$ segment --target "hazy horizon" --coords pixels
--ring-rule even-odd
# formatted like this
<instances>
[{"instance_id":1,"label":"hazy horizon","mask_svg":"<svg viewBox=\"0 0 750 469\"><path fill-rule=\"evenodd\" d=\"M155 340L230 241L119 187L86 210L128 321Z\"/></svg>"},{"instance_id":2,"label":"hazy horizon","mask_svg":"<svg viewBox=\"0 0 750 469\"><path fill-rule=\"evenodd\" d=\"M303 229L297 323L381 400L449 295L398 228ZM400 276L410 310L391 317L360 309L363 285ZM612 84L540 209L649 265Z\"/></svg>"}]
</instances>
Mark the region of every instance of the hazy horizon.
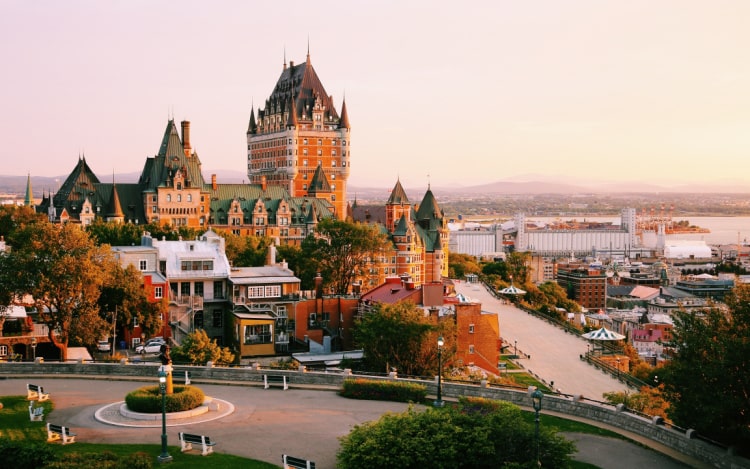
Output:
<instances>
[{"instance_id":1,"label":"hazy horizon","mask_svg":"<svg viewBox=\"0 0 750 469\"><path fill-rule=\"evenodd\" d=\"M470 186L505 180L533 180L550 176L573 184L635 181L667 187L692 184L750 186L750 117L750 70L744 45L750 43L750 3L739 0L710 2L691 0L608 2L589 0L519 2L482 0L457 7L454 2L385 2L345 5L332 1L259 4L237 1L102 2L83 0L63 2L10 0L0 3L0 37L7 46L0 89L3 174L56 177L71 172L81 154L97 174L137 172L157 152L168 118L191 121L191 140L205 168L244 171L246 164L246 130L251 108L263 108L285 62L304 62L309 47L311 62L339 111L345 95L352 129L351 186L391 187L398 178L409 187Z\"/></svg>"}]
</instances>

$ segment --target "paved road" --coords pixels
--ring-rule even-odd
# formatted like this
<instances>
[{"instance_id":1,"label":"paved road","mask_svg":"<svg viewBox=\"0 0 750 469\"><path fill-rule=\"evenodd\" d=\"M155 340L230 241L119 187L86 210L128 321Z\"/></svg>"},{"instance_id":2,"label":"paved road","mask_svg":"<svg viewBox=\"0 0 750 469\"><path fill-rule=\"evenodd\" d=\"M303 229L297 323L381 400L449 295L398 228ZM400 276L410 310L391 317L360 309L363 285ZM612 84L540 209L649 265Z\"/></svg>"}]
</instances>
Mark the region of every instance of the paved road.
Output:
<instances>
[{"instance_id":1,"label":"paved road","mask_svg":"<svg viewBox=\"0 0 750 469\"><path fill-rule=\"evenodd\" d=\"M587 352L587 341L564 331L509 304L504 304L489 293L482 284L471 284L462 281L456 284L456 290L468 298L482 303L482 310L497 313L499 322L501 337L512 346L517 342L518 349L532 358L519 360L522 365L549 383L554 381L554 387L567 394L578 394L594 400L602 400L602 393L618 390L623 391L627 389L626 385L581 360L579 356Z\"/></svg>"},{"instance_id":2,"label":"paved road","mask_svg":"<svg viewBox=\"0 0 750 469\"><path fill-rule=\"evenodd\" d=\"M170 445L179 445L176 434L181 431L206 434L218 442L215 451L261 460L280 465L282 453L312 459L320 469L334 468L339 444L338 438L348 434L354 425L376 420L385 412L403 412L409 405L401 403L345 399L330 391L319 391L290 388L287 392L277 388L267 390L254 386L200 384L206 395L234 404L234 412L221 418L210 420L211 416L196 417L181 423L170 423L167 432ZM35 377L33 382L44 387L54 401L55 409L45 420L69 426L77 433L77 440L94 443L141 443L160 444L161 429L159 420L149 427L126 427L103 423L95 418L95 412L123 399L126 393L140 386L154 383L134 381L44 378ZM644 464L662 469L676 469L688 467L660 454L633 443L581 434L568 434L567 437L577 442L580 451L574 455L574 459L590 462L602 468L643 469ZM24 378L0 379L0 396L24 394L28 379Z\"/></svg>"}]
</instances>

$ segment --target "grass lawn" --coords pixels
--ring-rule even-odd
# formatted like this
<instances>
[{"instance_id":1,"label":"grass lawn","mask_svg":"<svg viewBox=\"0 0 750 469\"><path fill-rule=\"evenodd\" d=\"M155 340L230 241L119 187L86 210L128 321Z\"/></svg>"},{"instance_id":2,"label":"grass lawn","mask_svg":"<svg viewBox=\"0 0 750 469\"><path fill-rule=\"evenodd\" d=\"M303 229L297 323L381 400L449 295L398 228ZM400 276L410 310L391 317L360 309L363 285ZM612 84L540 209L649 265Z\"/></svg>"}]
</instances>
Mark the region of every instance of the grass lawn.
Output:
<instances>
[{"instance_id":1,"label":"grass lawn","mask_svg":"<svg viewBox=\"0 0 750 469\"><path fill-rule=\"evenodd\" d=\"M30 422L28 411L29 402L25 396L1 396L0 401L4 407L0 411L0 439L11 441L24 441L38 443L45 443L47 436L45 422ZM169 446L168 451L173 458L173 462L168 466L175 468L226 468L273 469L281 466L227 454L215 453L205 457L196 452L182 453L179 446ZM161 453L161 446L157 444L91 444L83 442L77 442L68 445L48 444L48 448L53 448L56 454L65 455L76 453L89 459L94 459L106 452L122 457L138 452L142 452L153 456L153 467L159 466L156 459ZM45 417L54 407L54 403L49 400L34 405L45 407Z\"/></svg>"}]
</instances>

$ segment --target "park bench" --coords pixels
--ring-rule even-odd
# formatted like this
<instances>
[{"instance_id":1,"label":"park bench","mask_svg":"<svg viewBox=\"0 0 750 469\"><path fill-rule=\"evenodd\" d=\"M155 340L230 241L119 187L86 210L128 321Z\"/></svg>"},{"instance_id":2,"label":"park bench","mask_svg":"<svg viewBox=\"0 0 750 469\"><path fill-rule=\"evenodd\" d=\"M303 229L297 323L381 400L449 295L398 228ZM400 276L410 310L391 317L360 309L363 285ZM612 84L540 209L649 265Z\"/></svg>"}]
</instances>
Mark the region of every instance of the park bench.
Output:
<instances>
[{"instance_id":1,"label":"park bench","mask_svg":"<svg viewBox=\"0 0 750 469\"><path fill-rule=\"evenodd\" d=\"M291 456L285 454L282 455L283 469L315 469L315 462Z\"/></svg>"},{"instance_id":2,"label":"park bench","mask_svg":"<svg viewBox=\"0 0 750 469\"><path fill-rule=\"evenodd\" d=\"M47 429L48 437L47 442L61 441L63 445L70 443L74 443L76 434L70 431L71 430L67 427L50 423L47 423Z\"/></svg>"},{"instance_id":3,"label":"park bench","mask_svg":"<svg viewBox=\"0 0 750 469\"><path fill-rule=\"evenodd\" d=\"M193 449L192 444L200 444L202 448L201 454L205 456L213 452L213 446L217 443L211 441L209 437L205 435L189 434L190 433L179 432L179 439L181 443L181 451L185 452Z\"/></svg>"},{"instance_id":4,"label":"park bench","mask_svg":"<svg viewBox=\"0 0 750 469\"><path fill-rule=\"evenodd\" d=\"M276 384L283 385L283 389L286 390L288 389L288 383L286 375L270 375L264 374L264 389L268 389L271 384Z\"/></svg>"},{"instance_id":5,"label":"park bench","mask_svg":"<svg viewBox=\"0 0 750 469\"><path fill-rule=\"evenodd\" d=\"M29 411L30 421L41 421L43 420L44 412L44 407L34 407L33 402L29 405Z\"/></svg>"},{"instance_id":6,"label":"park bench","mask_svg":"<svg viewBox=\"0 0 750 469\"><path fill-rule=\"evenodd\" d=\"M44 393L43 388L44 387L33 384L27 384L27 400L31 400L44 401L49 399L49 393Z\"/></svg>"}]
</instances>

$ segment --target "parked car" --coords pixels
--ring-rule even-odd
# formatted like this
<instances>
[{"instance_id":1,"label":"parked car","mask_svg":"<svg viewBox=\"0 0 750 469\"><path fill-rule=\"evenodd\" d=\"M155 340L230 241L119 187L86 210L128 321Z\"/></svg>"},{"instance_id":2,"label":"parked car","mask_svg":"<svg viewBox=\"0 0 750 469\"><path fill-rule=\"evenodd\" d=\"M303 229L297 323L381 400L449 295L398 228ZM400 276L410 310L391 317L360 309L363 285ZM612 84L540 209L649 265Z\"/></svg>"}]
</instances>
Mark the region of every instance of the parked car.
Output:
<instances>
[{"instance_id":1,"label":"parked car","mask_svg":"<svg viewBox=\"0 0 750 469\"><path fill-rule=\"evenodd\" d=\"M148 340L145 344L143 344L136 346L135 351L137 353L144 354L148 353L152 354L159 353L162 345L163 345L167 342L162 338L153 338Z\"/></svg>"},{"instance_id":2,"label":"parked car","mask_svg":"<svg viewBox=\"0 0 750 469\"><path fill-rule=\"evenodd\" d=\"M108 352L111 350L111 346L108 340L99 340L97 344L97 349L101 352Z\"/></svg>"}]
</instances>

